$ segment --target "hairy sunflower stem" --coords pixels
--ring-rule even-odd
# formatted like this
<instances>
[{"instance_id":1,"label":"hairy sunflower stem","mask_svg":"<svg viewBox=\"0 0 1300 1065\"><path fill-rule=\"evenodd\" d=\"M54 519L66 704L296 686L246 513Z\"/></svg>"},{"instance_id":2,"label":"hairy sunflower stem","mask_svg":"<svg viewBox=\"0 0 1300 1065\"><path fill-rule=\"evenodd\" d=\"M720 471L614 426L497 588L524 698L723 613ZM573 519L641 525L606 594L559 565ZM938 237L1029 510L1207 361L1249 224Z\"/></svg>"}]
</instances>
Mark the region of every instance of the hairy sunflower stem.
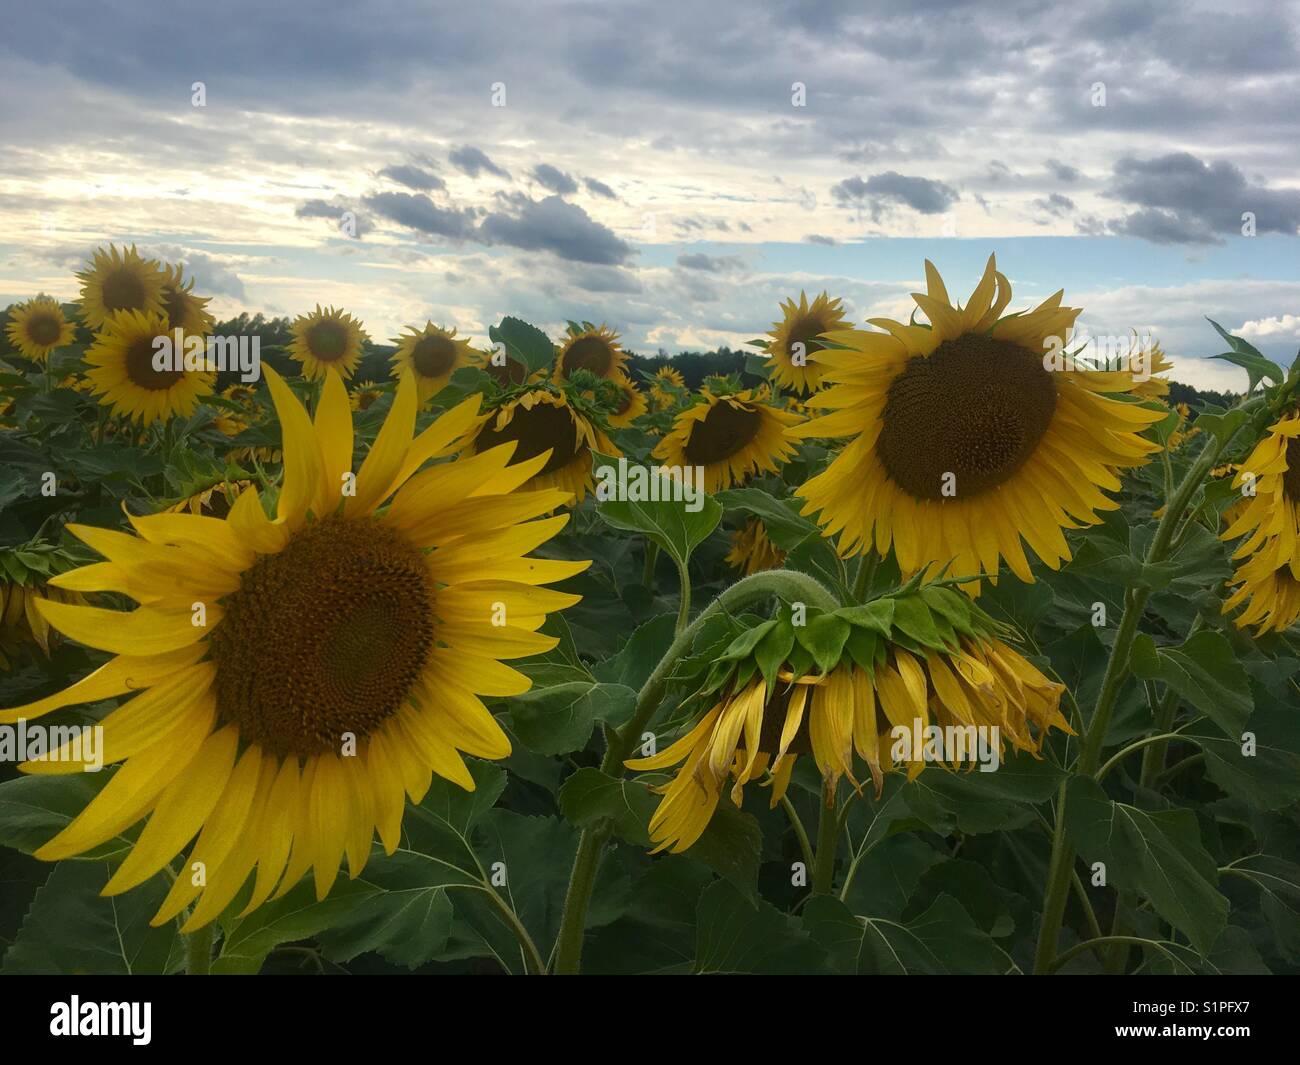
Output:
<instances>
[{"instance_id":1,"label":"hairy sunflower stem","mask_svg":"<svg viewBox=\"0 0 1300 1065\"><path fill-rule=\"evenodd\" d=\"M675 638L638 693L634 713L621 730L613 732L600 768L607 775L622 777L624 760L662 701L673 666L690 649L699 630L709 618L775 597L788 601L800 601L830 611L841 605L818 580L801 572L780 569L756 573L727 588L691 622L677 632ZM556 947L554 973L572 976L580 971L586 917L602 851L613 829L608 821L599 821L582 831L566 896Z\"/></svg>"},{"instance_id":2,"label":"hairy sunflower stem","mask_svg":"<svg viewBox=\"0 0 1300 1065\"><path fill-rule=\"evenodd\" d=\"M825 789L820 811L817 840L811 887L813 896L830 894L833 886L835 866L842 825L836 803L838 787Z\"/></svg>"},{"instance_id":3,"label":"hairy sunflower stem","mask_svg":"<svg viewBox=\"0 0 1300 1065\"><path fill-rule=\"evenodd\" d=\"M212 951L214 936L214 922L210 922L184 937L184 944L187 975L206 975L210 973Z\"/></svg>"},{"instance_id":4,"label":"hairy sunflower stem","mask_svg":"<svg viewBox=\"0 0 1300 1065\"><path fill-rule=\"evenodd\" d=\"M687 563L675 560L677 565L680 589L678 614L675 629L675 633L680 634L685 630L689 622L691 603L691 583Z\"/></svg>"}]
</instances>

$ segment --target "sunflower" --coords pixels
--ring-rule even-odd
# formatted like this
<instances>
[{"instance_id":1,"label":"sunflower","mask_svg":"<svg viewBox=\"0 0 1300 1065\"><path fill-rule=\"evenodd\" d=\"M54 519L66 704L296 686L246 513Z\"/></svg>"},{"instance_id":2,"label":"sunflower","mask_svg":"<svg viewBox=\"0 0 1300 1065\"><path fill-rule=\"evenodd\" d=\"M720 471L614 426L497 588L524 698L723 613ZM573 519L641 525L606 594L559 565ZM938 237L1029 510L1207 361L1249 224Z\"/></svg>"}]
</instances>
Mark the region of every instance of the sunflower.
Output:
<instances>
[{"instance_id":1,"label":"sunflower","mask_svg":"<svg viewBox=\"0 0 1300 1065\"><path fill-rule=\"evenodd\" d=\"M685 763L670 782L650 789L664 796L651 818L649 832L656 851L682 852L699 839L716 809L728 777L732 778L731 802L741 806L744 785L770 772L771 807L785 795L797 757L810 754L820 771L828 796L842 777L854 784L853 751L867 764L879 795L884 772L894 769L894 728L973 726L996 736L999 750L1007 739L1015 749L1038 753L1043 733L1050 727L1072 731L1058 709L1063 686L1048 679L1016 651L998 640L963 639L955 652L917 654L892 646L871 672L845 658L829 672L796 676L789 668L780 670L771 689L762 673L727 691L687 734L659 754L625 762L631 770L659 770ZM909 780L924 769L923 751L913 752L917 756L906 763Z\"/></svg>"},{"instance_id":2,"label":"sunflower","mask_svg":"<svg viewBox=\"0 0 1300 1065\"><path fill-rule=\"evenodd\" d=\"M612 378L623 375L627 356L618 343L619 335L602 325L575 331L571 330L557 356L553 377L558 383L578 369L584 369L601 378Z\"/></svg>"},{"instance_id":3,"label":"sunflower","mask_svg":"<svg viewBox=\"0 0 1300 1065\"><path fill-rule=\"evenodd\" d=\"M76 333L73 324L67 321L58 302L48 297L37 297L10 308L8 325L6 331L9 342L25 357L37 362L44 362L51 352L72 342Z\"/></svg>"},{"instance_id":4,"label":"sunflower","mask_svg":"<svg viewBox=\"0 0 1300 1065\"><path fill-rule=\"evenodd\" d=\"M41 584L25 585L12 582L0 582L0 670L9 670L28 645L36 645L48 658L52 646L57 642L58 634L52 632L38 605L45 598L61 603L85 604L86 598L80 594Z\"/></svg>"},{"instance_id":5,"label":"sunflower","mask_svg":"<svg viewBox=\"0 0 1300 1065\"><path fill-rule=\"evenodd\" d=\"M615 428L628 428L648 409L646 398L629 378L621 375L613 379L620 389L620 398L616 409L608 415L607 422Z\"/></svg>"},{"instance_id":6,"label":"sunflower","mask_svg":"<svg viewBox=\"0 0 1300 1065\"><path fill-rule=\"evenodd\" d=\"M580 503L593 486L592 450L616 458L622 453L596 424L575 408L564 393L541 386L508 401L482 417L479 426L464 446L466 454L480 454L510 442L516 445L513 462L529 464L533 471L528 482L530 488L555 488L572 495L574 504Z\"/></svg>"},{"instance_id":7,"label":"sunflower","mask_svg":"<svg viewBox=\"0 0 1300 1065\"><path fill-rule=\"evenodd\" d=\"M211 297L200 297L193 294L194 279L184 282L182 267L176 265L168 267L162 297L165 314L172 329L181 329L185 332L206 336L211 332L214 322L213 316L206 309Z\"/></svg>"},{"instance_id":8,"label":"sunflower","mask_svg":"<svg viewBox=\"0 0 1300 1065\"><path fill-rule=\"evenodd\" d=\"M315 380L325 376L331 369L347 378L351 378L362 355L362 345L369 340L359 321L342 310L331 307L322 309L318 303L313 313L296 318L291 328L293 338L288 349L291 356L302 363L302 374L309 379Z\"/></svg>"},{"instance_id":9,"label":"sunflower","mask_svg":"<svg viewBox=\"0 0 1300 1065\"><path fill-rule=\"evenodd\" d=\"M756 518L750 518L743 527L732 534L730 549L724 561L747 576L757 572L780 567L784 562L786 555L772 544L761 521Z\"/></svg>"},{"instance_id":10,"label":"sunflower","mask_svg":"<svg viewBox=\"0 0 1300 1065\"><path fill-rule=\"evenodd\" d=\"M773 472L794 453L794 447L785 437L785 431L800 422L798 416L767 404L760 393L748 389L731 395L715 395L707 386L700 391L704 401L690 406L677 415L672 429L654 449L653 456L671 466L703 466L706 492L712 493L742 482L749 474L759 471Z\"/></svg>"},{"instance_id":11,"label":"sunflower","mask_svg":"<svg viewBox=\"0 0 1300 1065\"><path fill-rule=\"evenodd\" d=\"M499 355L492 351L473 349L470 355L470 364L481 369L491 377L500 388L509 390L531 380L539 380L547 375L546 371L539 371L530 375L526 365L503 351Z\"/></svg>"},{"instance_id":12,"label":"sunflower","mask_svg":"<svg viewBox=\"0 0 1300 1065\"><path fill-rule=\"evenodd\" d=\"M782 304L783 320L773 323L768 348L771 358L770 378L780 386L789 390L804 393L816 391L825 372L824 366L810 360L809 356L823 347L819 340L824 334L841 330L846 322L840 299L831 299L825 291L810 304L802 291L797 305L792 298Z\"/></svg>"},{"instance_id":13,"label":"sunflower","mask_svg":"<svg viewBox=\"0 0 1300 1065\"><path fill-rule=\"evenodd\" d=\"M111 405L114 414L127 415L147 425L156 420L191 414L200 398L213 393L216 374L206 370L157 369L154 364L156 339L164 338L170 343L174 340L167 319L159 313L146 314L138 311L118 311L111 316L85 354L85 361L92 367L86 374L102 404ZM172 358L182 354L172 347Z\"/></svg>"},{"instance_id":14,"label":"sunflower","mask_svg":"<svg viewBox=\"0 0 1300 1065\"><path fill-rule=\"evenodd\" d=\"M392 357L392 376L398 377L404 368L409 367L414 375L418 385L421 402L427 400L443 388L456 370L471 363L473 350L467 339L456 340L456 329L446 330L427 322L422 331L408 326L409 335L396 339L397 350Z\"/></svg>"},{"instance_id":15,"label":"sunflower","mask_svg":"<svg viewBox=\"0 0 1300 1065\"><path fill-rule=\"evenodd\" d=\"M165 513L189 513L195 515L207 515L223 518L228 514L235 500L241 492L253 485L249 480L219 482L199 491L192 493L165 509Z\"/></svg>"},{"instance_id":16,"label":"sunflower","mask_svg":"<svg viewBox=\"0 0 1300 1065\"><path fill-rule=\"evenodd\" d=\"M355 382L349 393L349 405L354 412L365 411L377 400L383 395L382 389L371 381Z\"/></svg>"},{"instance_id":17,"label":"sunflower","mask_svg":"<svg viewBox=\"0 0 1300 1065\"><path fill-rule=\"evenodd\" d=\"M663 392L666 387L685 391L687 387L684 378L678 370L670 365L663 365L654 373L652 380L652 391L661 394L668 394Z\"/></svg>"},{"instance_id":18,"label":"sunflower","mask_svg":"<svg viewBox=\"0 0 1300 1065\"><path fill-rule=\"evenodd\" d=\"M1174 365L1168 358L1158 342L1152 341L1130 358L1130 369L1135 375L1146 378L1137 382L1130 393L1141 399L1165 402L1170 390L1170 382L1166 379L1154 375L1172 370Z\"/></svg>"},{"instance_id":19,"label":"sunflower","mask_svg":"<svg viewBox=\"0 0 1300 1065\"><path fill-rule=\"evenodd\" d=\"M1233 481L1234 488L1253 487L1253 496L1243 495L1245 506L1220 534L1226 540L1245 537L1232 557L1238 559L1255 552L1261 560L1253 572L1266 576L1274 569L1288 568L1292 577L1300 580L1300 410L1285 416L1275 423L1238 468Z\"/></svg>"},{"instance_id":20,"label":"sunflower","mask_svg":"<svg viewBox=\"0 0 1300 1065\"><path fill-rule=\"evenodd\" d=\"M93 254L89 267L76 275L82 282L80 298L81 317L92 329L104 326L115 312L128 311L160 315L165 314L164 291L169 275L157 261L141 258L134 246L121 250L111 244L108 249L99 248Z\"/></svg>"},{"instance_id":21,"label":"sunflower","mask_svg":"<svg viewBox=\"0 0 1300 1065\"><path fill-rule=\"evenodd\" d=\"M1239 585L1223 604L1222 614L1229 614L1244 603L1246 607L1233 619L1233 624L1242 629L1255 625L1257 636L1271 631L1282 632L1300 618L1300 582L1289 563L1275 565L1266 554L1257 554L1236 568L1229 585Z\"/></svg>"},{"instance_id":22,"label":"sunflower","mask_svg":"<svg viewBox=\"0 0 1300 1065\"><path fill-rule=\"evenodd\" d=\"M413 439L418 400L413 376L402 375L391 413L352 481L353 430L345 387L337 374L327 375L314 422L278 375L268 368L267 379L284 434L285 472L272 520L253 487L239 494L226 520L177 513L130 518L138 535L81 526L70 529L109 559L55 578L72 590L112 590L141 604L129 613L45 602L43 616L68 637L117 656L60 694L0 713L3 723L132 692L135 696L103 720L105 761L124 763L86 808L35 854L50 861L86 852L149 815L137 841L103 890L112 896L148 880L198 836L187 860L206 865L206 885L178 876L152 923L162 924L196 902L184 929L200 928L218 916L255 872L246 912L289 891L310 869L318 899L329 893L345 854L353 878L365 867L376 828L388 854L398 847L405 795L419 802L435 773L472 791L475 785L461 754L496 759L509 755L510 743L479 697L523 693L531 681L499 661L547 651L558 641L536 633L548 615L578 599L540 586L580 573L588 564L526 557L563 527L565 516L531 521L568 501L564 491L517 491L542 465L539 459L509 465L513 447L495 448L472 458L420 468L446 451L476 420L477 396L446 413ZM56 756L23 764L26 772L59 773L82 768Z\"/></svg>"},{"instance_id":23,"label":"sunflower","mask_svg":"<svg viewBox=\"0 0 1300 1065\"><path fill-rule=\"evenodd\" d=\"M1138 434L1167 415L1105 394L1133 391L1131 373L1084 370L1068 360L1060 370L1045 369L1045 351L1065 342L1079 310L1062 306L1059 292L1032 311L1000 317L1011 298L1011 286L990 257L984 276L964 310L953 306L936 268L927 261L928 294L913 294L931 326L873 319L886 332L844 331L829 335L842 348L816 352L830 385L811 401L832 411L791 431L795 437L853 437L827 469L800 488L805 514L817 513L827 535L839 533L839 551L848 556L874 547L883 558L893 544L904 575L954 562L955 576L996 575L1002 557L1021 581L1034 581L1020 538L1052 569L1071 557L1061 529L1100 522L1097 512L1119 507L1103 490L1119 490L1117 471L1140 464L1160 448Z\"/></svg>"},{"instance_id":24,"label":"sunflower","mask_svg":"<svg viewBox=\"0 0 1300 1065\"><path fill-rule=\"evenodd\" d=\"M1174 408L1178 416L1177 425L1170 434L1166 446L1166 450L1173 451L1201 433L1200 429L1194 425L1187 427L1187 423L1191 413L1189 406L1185 403L1177 403Z\"/></svg>"}]
</instances>

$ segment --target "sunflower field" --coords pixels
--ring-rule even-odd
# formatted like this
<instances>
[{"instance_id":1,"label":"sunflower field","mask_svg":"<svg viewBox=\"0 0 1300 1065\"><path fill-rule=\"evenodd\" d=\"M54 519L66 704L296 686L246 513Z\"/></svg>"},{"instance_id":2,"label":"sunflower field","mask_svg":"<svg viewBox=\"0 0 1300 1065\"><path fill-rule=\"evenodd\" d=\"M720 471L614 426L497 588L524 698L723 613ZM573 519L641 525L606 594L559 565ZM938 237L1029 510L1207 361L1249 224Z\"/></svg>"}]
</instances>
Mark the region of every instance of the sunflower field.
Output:
<instances>
[{"instance_id":1,"label":"sunflower field","mask_svg":"<svg viewBox=\"0 0 1300 1065\"><path fill-rule=\"evenodd\" d=\"M346 310L322 305L277 328L246 320L227 337L182 267L112 245L89 255L72 304L41 297L7 308L0 335L0 972L52 974L1240 974L1300 972L1300 362L1286 369L1210 322L1205 343L1250 379L1231 405L1171 405L1168 360L1156 345L1118 362L1085 358L1064 294L1021 308L993 258L968 299L954 299L930 262L910 320L855 323L831 294L791 296L733 374L689 382L672 360L634 357L609 326L574 320L561 335L508 316L478 339L428 321L383 344Z\"/></svg>"}]
</instances>

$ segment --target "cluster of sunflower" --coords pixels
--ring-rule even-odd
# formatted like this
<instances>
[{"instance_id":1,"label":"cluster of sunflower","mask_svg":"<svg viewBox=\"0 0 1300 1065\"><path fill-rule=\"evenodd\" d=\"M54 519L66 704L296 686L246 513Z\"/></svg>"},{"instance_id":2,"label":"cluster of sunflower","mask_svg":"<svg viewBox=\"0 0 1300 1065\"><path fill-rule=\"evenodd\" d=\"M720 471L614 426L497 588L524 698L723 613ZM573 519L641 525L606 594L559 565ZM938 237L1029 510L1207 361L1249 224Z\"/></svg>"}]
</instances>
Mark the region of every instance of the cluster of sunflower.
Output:
<instances>
[{"instance_id":1,"label":"cluster of sunflower","mask_svg":"<svg viewBox=\"0 0 1300 1065\"><path fill-rule=\"evenodd\" d=\"M349 385L370 339L351 314L322 306L294 321L289 352L309 386L296 390L267 365L265 387L235 386L217 394L212 372L153 369L153 339L174 329L204 333L213 320L181 271L114 247L97 253L83 274L79 315L96 334L85 354L88 387L119 417L148 426L213 403L215 430L234 441L273 412L280 447L232 444L224 458L253 466L153 513L128 513L129 530L70 523L66 528L103 559L50 577L48 598L22 599L22 614L110 657L59 693L0 710L0 724L128 695L104 720L106 761L120 766L80 814L35 853L51 861L86 853L143 820L137 840L104 889L110 896L137 886L186 852L213 872L202 885L177 877L153 921L203 928L239 898L244 915L311 876L318 899L329 893L344 860L355 878L369 861L375 833L389 855L399 846L405 801L420 802L435 775L474 790L464 758L505 759L512 745L485 701L525 693L532 681L507 661L547 653L559 640L538 630L579 597L547 587L580 574L590 564L537 557L593 488L592 455L619 456L637 431L654 442L647 455L669 467L700 467L710 494L775 475L815 441L829 458L793 495L843 561L896 559L903 588L795 623L789 603L734 635L683 709L700 708L675 744L626 765L651 774L680 764L648 826L656 849L686 850L701 836L725 794L739 805L745 784L762 779L779 803L801 753L814 761L829 802L843 779L857 789L895 769L918 774L925 760L893 752L890 735L915 723L993 730L996 744L1038 755L1047 730L1073 731L1059 707L1063 688L1010 646L1015 636L977 607L981 581L1034 581L1033 561L1055 571L1073 557L1065 532L1100 523L1117 506L1122 476L1162 450L1146 433L1169 416L1158 387L1129 370L1045 369L1041 352L1068 337L1079 313L1056 294L1032 310L1007 314L1012 288L992 258L965 306L954 303L931 263L915 303L929 325L872 318L872 331L849 326L839 300L790 300L766 341L767 382L711 377L694 393L672 366L638 386L616 332L574 321L560 344L512 318L493 331L490 352L429 321L397 338L389 383ZM1292 411L1239 466L1257 490L1223 535L1243 535L1234 604L1250 601L1238 623L1283 629L1300 613L1300 415ZM73 337L58 303L35 300L10 313L9 338L24 356L40 361ZM785 559L754 516L735 532L727 560L748 574L780 566ZM83 766L65 752L23 766L28 773L72 773ZM356 432L375 407L383 415L367 448Z\"/></svg>"}]
</instances>

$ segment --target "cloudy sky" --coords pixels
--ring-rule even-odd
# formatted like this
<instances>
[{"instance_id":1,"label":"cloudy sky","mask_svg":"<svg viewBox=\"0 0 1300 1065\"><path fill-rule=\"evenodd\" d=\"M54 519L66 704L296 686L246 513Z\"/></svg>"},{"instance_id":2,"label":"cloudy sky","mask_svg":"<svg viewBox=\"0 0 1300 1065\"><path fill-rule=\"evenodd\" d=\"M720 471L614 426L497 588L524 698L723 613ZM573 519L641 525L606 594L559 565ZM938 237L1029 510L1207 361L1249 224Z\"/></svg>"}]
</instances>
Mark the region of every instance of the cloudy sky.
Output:
<instances>
[{"instance_id":1,"label":"cloudy sky","mask_svg":"<svg viewBox=\"0 0 1300 1065\"><path fill-rule=\"evenodd\" d=\"M187 262L218 313L299 314L320 301L356 312L377 341L426 318L476 336L510 313L559 333L566 318L609 322L640 352L737 345L766 331L785 295L826 290L843 297L853 319L906 315L929 256L963 297L993 251L1024 307L1063 287L1094 335L1152 332L1179 362L1176 378L1207 387L1237 387L1239 370L1204 359L1222 349L1207 314L1289 363L1300 346L1300 9L1295 2L968 4L959 0L715 2L305 0L142 3L137 0L48 0L9 8L0 56L0 305L43 291L71 299L74 270L94 245L113 240Z\"/></svg>"}]
</instances>

